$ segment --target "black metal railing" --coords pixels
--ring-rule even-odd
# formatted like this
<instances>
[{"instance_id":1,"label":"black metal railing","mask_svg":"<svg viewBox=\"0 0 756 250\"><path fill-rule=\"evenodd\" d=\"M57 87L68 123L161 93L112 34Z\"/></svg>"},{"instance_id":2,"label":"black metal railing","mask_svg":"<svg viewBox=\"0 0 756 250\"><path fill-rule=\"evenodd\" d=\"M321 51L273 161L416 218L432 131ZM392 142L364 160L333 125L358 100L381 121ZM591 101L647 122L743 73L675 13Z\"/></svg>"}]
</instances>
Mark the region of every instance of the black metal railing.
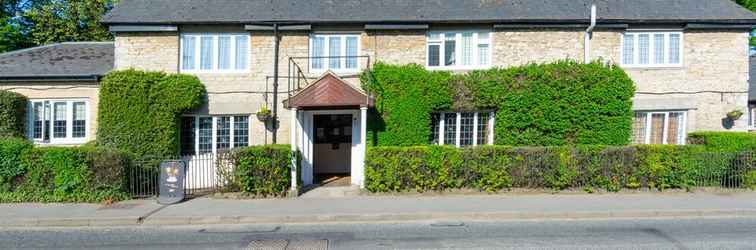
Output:
<instances>
[{"instance_id":1,"label":"black metal railing","mask_svg":"<svg viewBox=\"0 0 756 250\"><path fill-rule=\"evenodd\" d=\"M133 162L129 167L127 172L129 192L133 198L149 198L159 195L159 178L160 174L159 167L161 162L171 160L180 160L185 163L186 169L184 183L184 194L190 197L198 196L215 192L227 185L231 180L233 172L233 166L229 158L229 153L224 152L222 153L212 153L196 155L190 155L178 157L150 157Z\"/></svg>"}]
</instances>

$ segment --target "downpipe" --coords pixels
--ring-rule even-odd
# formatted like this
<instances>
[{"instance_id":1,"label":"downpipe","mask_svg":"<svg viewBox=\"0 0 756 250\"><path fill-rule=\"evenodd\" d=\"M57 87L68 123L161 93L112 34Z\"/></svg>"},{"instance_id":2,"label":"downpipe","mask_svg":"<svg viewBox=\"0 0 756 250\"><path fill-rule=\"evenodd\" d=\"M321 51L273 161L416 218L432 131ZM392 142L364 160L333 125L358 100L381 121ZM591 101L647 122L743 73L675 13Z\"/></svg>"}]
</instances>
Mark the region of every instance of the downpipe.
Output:
<instances>
[{"instance_id":1,"label":"downpipe","mask_svg":"<svg viewBox=\"0 0 756 250\"><path fill-rule=\"evenodd\" d=\"M592 4L591 8L590 25L586 30L585 32L584 39L584 63L590 63L590 45L592 34L593 31L596 26L597 20L597 9L595 4Z\"/></svg>"}]
</instances>

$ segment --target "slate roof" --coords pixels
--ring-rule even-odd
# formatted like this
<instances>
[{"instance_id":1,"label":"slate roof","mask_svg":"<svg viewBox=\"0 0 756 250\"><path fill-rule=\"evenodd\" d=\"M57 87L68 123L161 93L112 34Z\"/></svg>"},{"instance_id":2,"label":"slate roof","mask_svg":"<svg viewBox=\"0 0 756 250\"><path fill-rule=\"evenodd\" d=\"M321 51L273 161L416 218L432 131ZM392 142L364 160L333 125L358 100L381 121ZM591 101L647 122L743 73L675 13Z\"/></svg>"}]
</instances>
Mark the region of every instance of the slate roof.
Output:
<instances>
[{"instance_id":1,"label":"slate roof","mask_svg":"<svg viewBox=\"0 0 756 250\"><path fill-rule=\"evenodd\" d=\"M751 57L750 55L749 84L749 102L752 103L756 103L756 55L752 55Z\"/></svg>"},{"instance_id":2,"label":"slate roof","mask_svg":"<svg viewBox=\"0 0 756 250\"><path fill-rule=\"evenodd\" d=\"M281 22L327 23L332 22L362 23L407 22L449 22L453 23L482 22L586 22L589 17L589 7L593 2L597 3L599 22L698 22L756 24L756 15L730 0L121 0L119 4L103 18L103 22L109 24L185 24L216 23L248 23L276 21Z\"/></svg>"},{"instance_id":3,"label":"slate roof","mask_svg":"<svg viewBox=\"0 0 756 250\"><path fill-rule=\"evenodd\" d=\"M110 42L76 42L74 43L61 43L26 49L0 54L0 79L8 80L11 79L27 79L31 78L35 79L56 78L93 78L97 76L103 76L114 68L114 43Z\"/></svg>"}]
</instances>

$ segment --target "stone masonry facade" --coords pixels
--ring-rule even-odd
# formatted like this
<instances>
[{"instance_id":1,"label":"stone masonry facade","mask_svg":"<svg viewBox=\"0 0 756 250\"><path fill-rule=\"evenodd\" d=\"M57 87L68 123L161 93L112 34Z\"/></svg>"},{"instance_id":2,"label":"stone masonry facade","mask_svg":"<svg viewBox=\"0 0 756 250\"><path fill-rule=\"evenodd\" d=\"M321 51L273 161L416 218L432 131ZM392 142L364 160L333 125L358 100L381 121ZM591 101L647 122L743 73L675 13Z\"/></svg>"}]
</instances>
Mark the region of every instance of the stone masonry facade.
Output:
<instances>
[{"instance_id":1,"label":"stone masonry facade","mask_svg":"<svg viewBox=\"0 0 756 250\"><path fill-rule=\"evenodd\" d=\"M726 113L736 109L747 113L748 67L748 32L744 30L684 30L683 66L676 68L629 68L625 70L637 84L636 105L637 110L652 109L684 104L689 108L688 119L688 131L715 130L727 130L722 121ZM417 63L424 66L426 62L426 30L378 31L365 31L358 28L345 30L325 27L314 27L312 31L286 31L281 33L279 63L279 93L278 102L279 118L278 143L288 143L290 112L282 107L282 103L293 90L289 88L290 57L312 81L322 72L307 72L310 34L324 32L360 34L360 54L370 58L360 58L360 68L379 61L395 64ZM252 115L261 107L274 105L272 92L273 74L274 40L272 32L244 31L241 26L194 26L179 28L183 32L204 32L215 33L222 31L249 33L251 38L250 57L250 71L243 73L210 73L197 75L207 87L209 96L207 104L193 113L205 115ZM494 67L508 67L534 62L548 62L563 59L583 60L583 29L506 29L493 31L491 39L492 63ZM179 72L179 32L161 32L157 33L116 33L116 69L132 68L172 72ZM620 59L622 30L614 29L598 29L593 34L591 42L591 59L600 59L608 63L616 63ZM250 134L251 144L271 143L271 129L255 119L251 119ZM740 119L729 130L742 131L747 130L747 121ZM360 85L357 74L344 74L343 78L355 85Z\"/></svg>"}]
</instances>

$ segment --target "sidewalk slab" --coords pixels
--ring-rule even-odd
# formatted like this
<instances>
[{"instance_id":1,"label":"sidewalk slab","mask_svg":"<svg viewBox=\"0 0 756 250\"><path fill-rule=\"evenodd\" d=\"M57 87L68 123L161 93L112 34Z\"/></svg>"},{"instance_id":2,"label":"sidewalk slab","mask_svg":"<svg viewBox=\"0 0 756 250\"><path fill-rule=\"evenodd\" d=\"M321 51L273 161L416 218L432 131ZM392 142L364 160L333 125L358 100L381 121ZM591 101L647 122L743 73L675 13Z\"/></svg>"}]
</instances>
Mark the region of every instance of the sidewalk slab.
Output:
<instances>
[{"instance_id":1,"label":"sidewalk slab","mask_svg":"<svg viewBox=\"0 0 756 250\"><path fill-rule=\"evenodd\" d=\"M110 205L94 204L49 204L27 203L0 204L0 227L46 226L105 226L138 225L143 218L150 213L157 210L162 207L153 200L133 200Z\"/></svg>"}]
</instances>

